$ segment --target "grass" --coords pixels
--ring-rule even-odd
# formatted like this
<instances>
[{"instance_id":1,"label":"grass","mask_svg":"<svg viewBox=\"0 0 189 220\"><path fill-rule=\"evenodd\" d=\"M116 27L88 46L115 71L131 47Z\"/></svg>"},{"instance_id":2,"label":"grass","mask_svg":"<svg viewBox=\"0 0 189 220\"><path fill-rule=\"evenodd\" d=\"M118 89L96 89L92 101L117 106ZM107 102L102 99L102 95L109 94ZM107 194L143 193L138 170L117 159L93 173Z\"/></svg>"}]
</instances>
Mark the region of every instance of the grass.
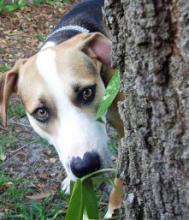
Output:
<instances>
[{"instance_id":1,"label":"grass","mask_svg":"<svg viewBox=\"0 0 189 220\"><path fill-rule=\"evenodd\" d=\"M0 175L0 201L4 201L0 203L0 219L8 219L38 220L54 219L58 220L60 219L64 219L68 203L70 196L65 195L62 191L59 191L54 194L49 196L46 198L39 200L31 200L26 196L32 195L37 193L30 188L30 180L22 179L14 179L1 172ZM97 193L98 201L104 201L104 194L98 190ZM104 215L104 208L101 207L107 205L103 203L99 208L101 209L101 215Z\"/></svg>"},{"instance_id":2,"label":"grass","mask_svg":"<svg viewBox=\"0 0 189 220\"><path fill-rule=\"evenodd\" d=\"M17 141L17 137L16 136L13 132L10 132L6 135L0 134L0 147L9 148L15 145Z\"/></svg>"},{"instance_id":3,"label":"grass","mask_svg":"<svg viewBox=\"0 0 189 220\"><path fill-rule=\"evenodd\" d=\"M0 201L4 201L0 203L0 219L4 219L35 220L45 220L49 219L53 220L54 219L58 220L60 219L64 219L68 203L70 196L65 195L64 192L60 191L56 192L56 193L38 201L39 200L31 200L26 196L32 195L37 193L30 188L30 180L16 179L12 178L2 172L0 174ZM103 194L98 191L97 197L99 201L103 200L102 198Z\"/></svg>"},{"instance_id":4,"label":"grass","mask_svg":"<svg viewBox=\"0 0 189 220\"><path fill-rule=\"evenodd\" d=\"M6 154L7 150L11 148L15 148L16 146L17 141L17 137L16 133L12 131L12 129L10 129L10 131L7 133L6 134L0 133L0 162L5 160L6 158ZM11 118L15 117L19 119L23 117L25 117L25 112L21 103L17 102L13 104L15 105L10 105L8 109L8 118Z\"/></svg>"},{"instance_id":5,"label":"grass","mask_svg":"<svg viewBox=\"0 0 189 220\"><path fill-rule=\"evenodd\" d=\"M13 12L21 9L26 6L30 6L32 4L27 2L29 1L25 0L18 0L11 3L5 3L5 0L0 0L0 13L13 13ZM73 0L33 0L32 2L35 4L45 4L58 5L60 6L66 3L72 3L75 1Z\"/></svg>"},{"instance_id":6,"label":"grass","mask_svg":"<svg viewBox=\"0 0 189 220\"><path fill-rule=\"evenodd\" d=\"M0 173L0 201L3 201L3 203L0 203L0 219L16 219L31 220L62 219L66 211L62 208L65 207L68 200L68 196L61 192L57 192L56 194L48 196L48 197L40 200L40 201L28 199L27 196L37 193L33 189L32 191L29 185L30 184L30 180L16 179L13 181L10 177L3 173ZM6 206L6 211L5 209Z\"/></svg>"},{"instance_id":7,"label":"grass","mask_svg":"<svg viewBox=\"0 0 189 220\"><path fill-rule=\"evenodd\" d=\"M9 105L8 112L8 118L11 118L16 117L18 119L22 118L26 116L25 111L23 106L20 102L16 102L16 103Z\"/></svg>"},{"instance_id":8,"label":"grass","mask_svg":"<svg viewBox=\"0 0 189 220\"><path fill-rule=\"evenodd\" d=\"M36 36L39 42L44 42L47 37L46 35L42 33L38 33L37 36Z\"/></svg>"},{"instance_id":9,"label":"grass","mask_svg":"<svg viewBox=\"0 0 189 220\"><path fill-rule=\"evenodd\" d=\"M5 220L9 219L28 220L41 220L52 219L50 220L57 219L63 219L66 211L62 208L67 206L68 197L63 193L59 191L54 194L39 200L31 199L27 196L32 196L39 193L40 187L36 189L31 187L31 183L35 183L35 179L18 178L14 175L9 176L9 175L1 170L0 175L0 219ZM0 158L4 156L1 155L5 155L8 150L14 146L15 146L18 140L15 133L11 131L8 132L10 133L2 134L0 132ZM36 138L34 143L39 143L44 146L48 148L47 142L40 138ZM32 141L30 140L26 140L26 143Z\"/></svg>"},{"instance_id":10,"label":"grass","mask_svg":"<svg viewBox=\"0 0 189 220\"><path fill-rule=\"evenodd\" d=\"M0 72L3 72L1 73L8 71L10 69L7 65L3 64L5 65L1 65L0 68Z\"/></svg>"}]
</instances>

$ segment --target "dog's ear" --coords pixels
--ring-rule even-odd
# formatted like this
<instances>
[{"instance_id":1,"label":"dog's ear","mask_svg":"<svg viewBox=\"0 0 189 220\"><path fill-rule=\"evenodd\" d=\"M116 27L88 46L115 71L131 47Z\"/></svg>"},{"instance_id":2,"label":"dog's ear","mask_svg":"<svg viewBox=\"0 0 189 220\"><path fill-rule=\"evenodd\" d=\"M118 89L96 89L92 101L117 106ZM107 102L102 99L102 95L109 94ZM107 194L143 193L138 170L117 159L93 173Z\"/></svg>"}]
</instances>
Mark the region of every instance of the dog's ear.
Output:
<instances>
[{"instance_id":1,"label":"dog's ear","mask_svg":"<svg viewBox=\"0 0 189 220\"><path fill-rule=\"evenodd\" d=\"M19 59L15 64L13 68L4 74L1 74L0 77L0 115L2 118L2 122L4 127L8 126L7 125L7 108L9 100L12 94L12 93L17 92L17 85L20 66L27 60L24 59Z\"/></svg>"},{"instance_id":2,"label":"dog's ear","mask_svg":"<svg viewBox=\"0 0 189 220\"><path fill-rule=\"evenodd\" d=\"M95 58L104 64L111 66L112 60L112 44L110 40L102 34L97 32L96 33L82 34L81 33L82 41L81 40L80 43L79 48L83 51L88 54L93 58Z\"/></svg>"}]
</instances>

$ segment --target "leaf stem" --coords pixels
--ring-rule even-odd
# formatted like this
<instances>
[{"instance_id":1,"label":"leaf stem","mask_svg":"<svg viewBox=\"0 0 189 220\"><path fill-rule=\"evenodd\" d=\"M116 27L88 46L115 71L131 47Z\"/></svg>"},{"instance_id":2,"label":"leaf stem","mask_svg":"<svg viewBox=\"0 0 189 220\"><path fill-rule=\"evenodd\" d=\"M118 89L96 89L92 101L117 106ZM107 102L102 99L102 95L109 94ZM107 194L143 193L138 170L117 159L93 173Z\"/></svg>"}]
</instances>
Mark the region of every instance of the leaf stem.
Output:
<instances>
[{"instance_id":1,"label":"leaf stem","mask_svg":"<svg viewBox=\"0 0 189 220\"><path fill-rule=\"evenodd\" d=\"M104 168L106 169L102 169L89 174L85 176L80 179L82 182L91 177L95 175L96 175L106 172L111 172L115 173L117 171L115 169L111 168Z\"/></svg>"}]
</instances>

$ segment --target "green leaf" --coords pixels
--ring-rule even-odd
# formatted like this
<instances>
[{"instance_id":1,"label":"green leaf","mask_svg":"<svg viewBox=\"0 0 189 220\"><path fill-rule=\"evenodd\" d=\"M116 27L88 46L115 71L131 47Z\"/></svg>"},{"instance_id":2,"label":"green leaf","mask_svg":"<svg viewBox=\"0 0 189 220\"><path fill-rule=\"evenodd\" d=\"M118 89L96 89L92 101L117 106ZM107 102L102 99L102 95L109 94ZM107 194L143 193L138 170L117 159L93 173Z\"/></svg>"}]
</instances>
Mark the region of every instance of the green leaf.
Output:
<instances>
[{"instance_id":1,"label":"green leaf","mask_svg":"<svg viewBox=\"0 0 189 220\"><path fill-rule=\"evenodd\" d=\"M2 12L4 8L5 5L4 0L0 0L0 12Z\"/></svg>"},{"instance_id":2,"label":"green leaf","mask_svg":"<svg viewBox=\"0 0 189 220\"><path fill-rule=\"evenodd\" d=\"M81 178L81 181L87 180L89 178L93 177L97 175L101 175L99 174L110 172L115 173L115 169L109 168L105 168L100 170L95 171L92 173L90 173L85 176Z\"/></svg>"},{"instance_id":3,"label":"green leaf","mask_svg":"<svg viewBox=\"0 0 189 220\"><path fill-rule=\"evenodd\" d=\"M81 180L77 180L77 181L74 186L72 195L70 200L68 209L66 215L65 220L82 220L83 216L84 205L83 202L83 186Z\"/></svg>"},{"instance_id":4,"label":"green leaf","mask_svg":"<svg viewBox=\"0 0 189 220\"><path fill-rule=\"evenodd\" d=\"M90 219L99 219L98 208L97 204L97 200L93 185L91 178L87 179L88 180L83 181L83 195L84 205L84 209L86 213L85 213L89 220Z\"/></svg>"},{"instance_id":5,"label":"green leaf","mask_svg":"<svg viewBox=\"0 0 189 220\"><path fill-rule=\"evenodd\" d=\"M13 12L19 9L19 5L15 4L10 5L12 4L7 4L9 5L5 5L4 10L5 11L11 13L9 12Z\"/></svg>"},{"instance_id":6,"label":"green leaf","mask_svg":"<svg viewBox=\"0 0 189 220\"><path fill-rule=\"evenodd\" d=\"M0 72L5 72L9 70L10 68L6 65L1 65L0 68ZM0 8L0 10L1 10L1 9Z\"/></svg>"},{"instance_id":7,"label":"green leaf","mask_svg":"<svg viewBox=\"0 0 189 220\"><path fill-rule=\"evenodd\" d=\"M106 172L115 172L115 170L114 169L106 168L108 169L104 169L96 171L85 176L80 179L78 179L73 188L72 195L70 200L68 209L66 215L65 220L85 220L83 219L92 220L99 219L99 214L97 206L97 199L94 190L93 184L91 178L92 177L98 174L100 174Z\"/></svg>"},{"instance_id":8,"label":"green leaf","mask_svg":"<svg viewBox=\"0 0 189 220\"><path fill-rule=\"evenodd\" d=\"M18 0L18 3L16 4L18 4L20 8L25 6L29 4L28 3L27 0Z\"/></svg>"},{"instance_id":9,"label":"green leaf","mask_svg":"<svg viewBox=\"0 0 189 220\"><path fill-rule=\"evenodd\" d=\"M46 3L46 1L44 0L33 0L33 3L38 4Z\"/></svg>"},{"instance_id":10,"label":"green leaf","mask_svg":"<svg viewBox=\"0 0 189 220\"><path fill-rule=\"evenodd\" d=\"M113 101L117 95L119 91L120 87L120 73L118 69L117 69L114 74L107 87L105 93L97 111L96 118L97 120L101 119L105 115L108 110L108 109L111 105Z\"/></svg>"}]
</instances>

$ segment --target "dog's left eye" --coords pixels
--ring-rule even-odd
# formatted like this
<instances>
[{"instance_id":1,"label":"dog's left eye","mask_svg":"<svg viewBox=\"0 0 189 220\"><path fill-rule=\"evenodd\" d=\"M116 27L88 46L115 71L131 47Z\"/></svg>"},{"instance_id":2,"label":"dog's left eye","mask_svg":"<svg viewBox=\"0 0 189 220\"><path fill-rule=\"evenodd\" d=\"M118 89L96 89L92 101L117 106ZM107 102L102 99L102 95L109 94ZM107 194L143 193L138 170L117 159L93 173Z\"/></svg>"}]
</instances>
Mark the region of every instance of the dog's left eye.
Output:
<instances>
[{"instance_id":1,"label":"dog's left eye","mask_svg":"<svg viewBox=\"0 0 189 220\"><path fill-rule=\"evenodd\" d=\"M44 107L39 107L41 108L37 108L32 114L34 118L40 122L45 123L49 120L49 113L48 109Z\"/></svg>"},{"instance_id":2,"label":"dog's left eye","mask_svg":"<svg viewBox=\"0 0 189 220\"><path fill-rule=\"evenodd\" d=\"M93 101L93 100L95 96L96 89L96 85L94 85L92 86L86 87L79 92L78 97L77 99L79 99L77 100L84 104L88 104Z\"/></svg>"}]
</instances>

